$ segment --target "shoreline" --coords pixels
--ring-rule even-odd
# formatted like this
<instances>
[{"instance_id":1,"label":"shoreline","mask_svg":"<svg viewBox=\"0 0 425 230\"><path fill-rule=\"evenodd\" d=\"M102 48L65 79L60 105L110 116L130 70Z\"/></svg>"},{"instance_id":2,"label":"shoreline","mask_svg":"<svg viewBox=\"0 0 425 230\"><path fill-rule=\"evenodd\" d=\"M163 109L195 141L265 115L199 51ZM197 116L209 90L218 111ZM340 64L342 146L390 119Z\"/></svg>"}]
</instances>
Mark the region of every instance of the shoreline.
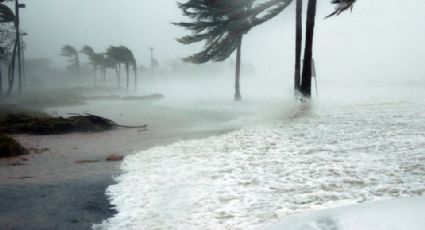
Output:
<instances>
[{"instance_id":1,"label":"shoreline","mask_svg":"<svg viewBox=\"0 0 425 230\"><path fill-rule=\"evenodd\" d=\"M14 159L0 160L0 223L6 229L91 229L92 225L99 223L115 214L115 210L110 205L105 191L108 186L115 183L113 177L120 173L120 162L108 162L104 159L111 154L119 154L125 156L135 152L149 149L156 146L167 145L183 140L208 138L206 137L223 134L233 130L192 131L182 132L171 132L159 134L152 132L138 132L134 130L119 129L100 133L77 133L65 135L38 136L26 135L19 135L13 136L27 148L43 148L48 150L38 154L32 153L25 156L28 160L17 166L7 166L6 163ZM88 163L74 163L79 160L98 160L98 162ZM83 145L90 139L91 145ZM145 140L137 143L137 139ZM111 140L117 141L113 144ZM125 136L129 138L121 138Z\"/></svg>"},{"instance_id":2,"label":"shoreline","mask_svg":"<svg viewBox=\"0 0 425 230\"><path fill-rule=\"evenodd\" d=\"M97 101L93 103L75 106L51 107L43 110L49 114L64 115L68 113L82 113L87 112L106 117L121 124L136 124L141 123L148 124L148 130L119 128L108 131L93 133L74 133L58 135L31 135L23 134L11 136L26 148L32 150L30 154L14 158L0 159L0 226L5 229L45 230L54 229L91 229L93 224L97 224L110 217L115 213L105 193L107 187L115 183L114 176L119 175L121 162L114 162L106 161L107 156L114 155L125 156L159 146L169 145L180 141L205 138L230 132L241 127L237 125L228 125L227 122L235 117L233 113L220 112L223 116L213 117L208 114L212 111L186 109L163 106L148 102L119 102Z\"/></svg>"}]
</instances>

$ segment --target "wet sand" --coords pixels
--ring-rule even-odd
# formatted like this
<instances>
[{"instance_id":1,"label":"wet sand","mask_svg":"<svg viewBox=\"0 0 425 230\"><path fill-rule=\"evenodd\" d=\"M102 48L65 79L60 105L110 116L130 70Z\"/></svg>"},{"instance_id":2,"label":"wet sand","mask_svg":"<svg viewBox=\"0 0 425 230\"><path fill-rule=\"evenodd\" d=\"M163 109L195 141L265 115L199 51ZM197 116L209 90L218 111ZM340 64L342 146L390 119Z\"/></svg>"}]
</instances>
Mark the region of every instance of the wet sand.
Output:
<instances>
[{"instance_id":1,"label":"wet sand","mask_svg":"<svg viewBox=\"0 0 425 230\"><path fill-rule=\"evenodd\" d=\"M0 160L0 225L2 229L90 229L93 224L98 223L114 214L114 209L110 206L105 193L105 188L114 182L113 177L119 174L120 162L106 162L106 157L111 154L126 155L157 146L166 145L182 140L202 138L225 133L237 128L237 125L228 125L227 121L232 120L234 115L230 114L211 115L212 111L193 111L185 109L177 109L137 102L114 103L106 102L97 102L92 104L48 109L46 111L53 114L61 115L71 112L81 113L86 112L108 117L117 122L127 124L149 124L149 129L145 131L138 129L119 129L98 133L76 133L64 135L37 136L29 135L17 135L13 137L26 147L35 149L31 154L18 158ZM94 161L90 163L75 163L80 161Z\"/></svg>"}]
</instances>

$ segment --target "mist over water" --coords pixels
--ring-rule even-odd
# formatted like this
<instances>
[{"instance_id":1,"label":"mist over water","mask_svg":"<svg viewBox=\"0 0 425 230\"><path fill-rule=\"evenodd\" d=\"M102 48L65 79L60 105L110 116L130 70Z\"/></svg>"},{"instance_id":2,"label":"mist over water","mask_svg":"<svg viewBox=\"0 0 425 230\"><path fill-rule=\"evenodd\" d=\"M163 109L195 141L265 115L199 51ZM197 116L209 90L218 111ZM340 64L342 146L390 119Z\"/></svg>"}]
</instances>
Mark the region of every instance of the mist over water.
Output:
<instances>
[{"instance_id":1,"label":"mist over water","mask_svg":"<svg viewBox=\"0 0 425 230\"><path fill-rule=\"evenodd\" d=\"M93 229L261 229L290 215L344 205L419 196L425 194L425 45L425 4L419 0L404 2L384 0L358 0L352 12L328 19L322 19L334 9L328 1L319 1L315 32L314 51L317 79L313 80L312 101L303 104L294 99L293 86L295 20L294 5L290 6L285 12L246 35L243 40L241 85L242 101L234 102L235 54L224 62L199 65L185 63L180 60L202 49L203 45L181 45L175 39L188 33L170 22L188 21L180 12L175 1L163 0L73 0L21 0L28 5L22 12L22 27L26 32L27 94L1 99L6 106L21 106L44 111L53 116L68 116L73 113L99 115L125 125L149 124L147 132L139 135L140 130L126 132L119 130L121 137L109 136L107 140L122 141L126 154L115 183L107 188L106 193L117 214L93 225ZM109 46L128 46L137 61L138 82L130 70L129 86L126 90L126 72L121 70L121 84L118 88L116 74L113 69L106 70L106 81L95 75L87 57L80 53L81 76L70 70L67 58L59 55L63 45L73 45L78 51L85 45L92 46L97 53L104 53ZM151 46L159 66L151 68ZM108 150L112 143L94 143ZM147 140L156 144L136 145Z\"/></svg>"}]
</instances>

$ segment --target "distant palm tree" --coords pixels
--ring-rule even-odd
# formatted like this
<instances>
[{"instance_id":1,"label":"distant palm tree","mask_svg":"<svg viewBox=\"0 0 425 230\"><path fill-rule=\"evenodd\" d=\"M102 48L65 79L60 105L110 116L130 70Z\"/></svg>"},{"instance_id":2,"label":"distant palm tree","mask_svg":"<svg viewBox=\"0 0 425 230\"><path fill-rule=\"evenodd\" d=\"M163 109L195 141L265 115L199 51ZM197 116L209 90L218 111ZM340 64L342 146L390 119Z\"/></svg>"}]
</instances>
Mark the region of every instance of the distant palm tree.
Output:
<instances>
[{"instance_id":1,"label":"distant palm tree","mask_svg":"<svg viewBox=\"0 0 425 230\"><path fill-rule=\"evenodd\" d=\"M114 68L116 73L117 81L117 86L118 88L121 87L121 65L122 61L120 59L120 53L118 48L113 46L110 46L106 51L106 64L108 67L109 68Z\"/></svg>"},{"instance_id":2,"label":"distant palm tree","mask_svg":"<svg viewBox=\"0 0 425 230\"><path fill-rule=\"evenodd\" d=\"M85 45L80 51L80 53L82 53L88 56L89 59L92 66L93 66L93 70L95 75L95 83L97 83L97 70L100 69L101 73L100 73L103 79L104 84L105 82L105 64L104 66L105 60L105 55L103 54L95 53L93 48L89 46Z\"/></svg>"},{"instance_id":3,"label":"distant palm tree","mask_svg":"<svg viewBox=\"0 0 425 230\"><path fill-rule=\"evenodd\" d=\"M129 69L131 65L133 68L134 75L135 79L134 84L135 88L137 88L137 66L136 61L133 54L131 50L124 46L118 46L120 47L114 46L110 46L107 50L106 54L111 58L117 61L119 67L118 68L120 72L120 66L122 63L125 67L126 73L126 88L128 91L129 87Z\"/></svg>"},{"instance_id":4,"label":"distant palm tree","mask_svg":"<svg viewBox=\"0 0 425 230\"><path fill-rule=\"evenodd\" d=\"M68 67L71 69L75 69L77 72L79 78L80 76L80 61L78 52L74 47L69 45L65 45L63 48L62 46L61 55L67 57L69 62L72 64Z\"/></svg>"},{"instance_id":5,"label":"distant palm tree","mask_svg":"<svg viewBox=\"0 0 425 230\"><path fill-rule=\"evenodd\" d=\"M236 51L235 82L235 86L234 101L241 101L240 84L241 52L243 36L249 31L244 29L244 24L249 22L245 17L245 13L251 10L254 0L234 0L230 1L226 0L207 1L191 0L187 0L187 2L178 4L184 15L190 18L191 22L174 23L175 25L189 29L192 33L177 40L183 44L190 44L204 41L205 45L202 51L183 59L185 61L197 64L201 64L210 61L223 61L228 58ZM241 17L236 20L232 20L237 14Z\"/></svg>"},{"instance_id":6,"label":"distant palm tree","mask_svg":"<svg viewBox=\"0 0 425 230\"><path fill-rule=\"evenodd\" d=\"M106 52L105 63L104 62L105 72L107 68L114 69L115 71L116 76L117 80L117 87L120 87L120 75L118 67L118 61L114 58L110 56L111 55L107 53L109 52Z\"/></svg>"}]
</instances>

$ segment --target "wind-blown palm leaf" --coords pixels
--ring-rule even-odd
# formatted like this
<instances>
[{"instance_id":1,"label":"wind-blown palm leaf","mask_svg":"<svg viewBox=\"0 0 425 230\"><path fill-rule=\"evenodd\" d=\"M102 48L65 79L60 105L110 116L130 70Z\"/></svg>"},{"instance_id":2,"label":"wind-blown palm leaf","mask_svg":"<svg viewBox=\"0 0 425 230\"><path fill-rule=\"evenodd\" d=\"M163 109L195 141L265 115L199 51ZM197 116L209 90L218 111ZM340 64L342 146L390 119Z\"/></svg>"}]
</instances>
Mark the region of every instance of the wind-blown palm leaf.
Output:
<instances>
[{"instance_id":1,"label":"wind-blown palm leaf","mask_svg":"<svg viewBox=\"0 0 425 230\"><path fill-rule=\"evenodd\" d=\"M15 16L13 12L10 8L5 5L0 3L0 23L6 23L13 22L15 20Z\"/></svg>"},{"instance_id":2,"label":"wind-blown palm leaf","mask_svg":"<svg viewBox=\"0 0 425 230\"><path fill-rule=\"evenodd\" d=\"M178 6L182 9L183 15L188 16L193 22L188 22L174 23L175 25L189 29L192 33L176 40L183 44L188 44L205 41L205 48L200 52L188 57L182 60L189 62L200 64L210 61L221 61L227 58L237 49L241 37L254 27L263 23L283 11L293 0L269 0L265 1L251 0L190 0L185 3L179 3Z\"/></svg>"},{"instance_id":3,"label":"wind-blown palm leaf","mask_svg":"<svg viewBox=\"0 0 425 230\"><path fill-rule=\"evenodd\" d=\"M4 63L7 64L11 62L16 36L15 30L13 28L6 24L0 24L0 63Z\"/></svg>"},{"instance_id":4,"label":"wind-blown palm leaf","mask_svg":"<svg viewBox=\"0 0 425 230\"><path fill-rule=\"evenodd\" d=\"M76 49L73 47L69 45L67 45L63 47L61 51L61 55L67 57L73 57L78 54Z\"/></svg>"},{"instance_id":5,"label":"wind-blown palm leaf","mask_svg":"<svg viewBox=\"0 0 425 230\"><path fill-rule=\"evenodd\" d=\"M351 11L353 7L356 0L332 0L331 3L336 5L334 12L333 12L329 15L324 18L328 18L337 15L337 16L341 14L343 12L347 10L349 10Z\"/></svg>"}]
</instances>

